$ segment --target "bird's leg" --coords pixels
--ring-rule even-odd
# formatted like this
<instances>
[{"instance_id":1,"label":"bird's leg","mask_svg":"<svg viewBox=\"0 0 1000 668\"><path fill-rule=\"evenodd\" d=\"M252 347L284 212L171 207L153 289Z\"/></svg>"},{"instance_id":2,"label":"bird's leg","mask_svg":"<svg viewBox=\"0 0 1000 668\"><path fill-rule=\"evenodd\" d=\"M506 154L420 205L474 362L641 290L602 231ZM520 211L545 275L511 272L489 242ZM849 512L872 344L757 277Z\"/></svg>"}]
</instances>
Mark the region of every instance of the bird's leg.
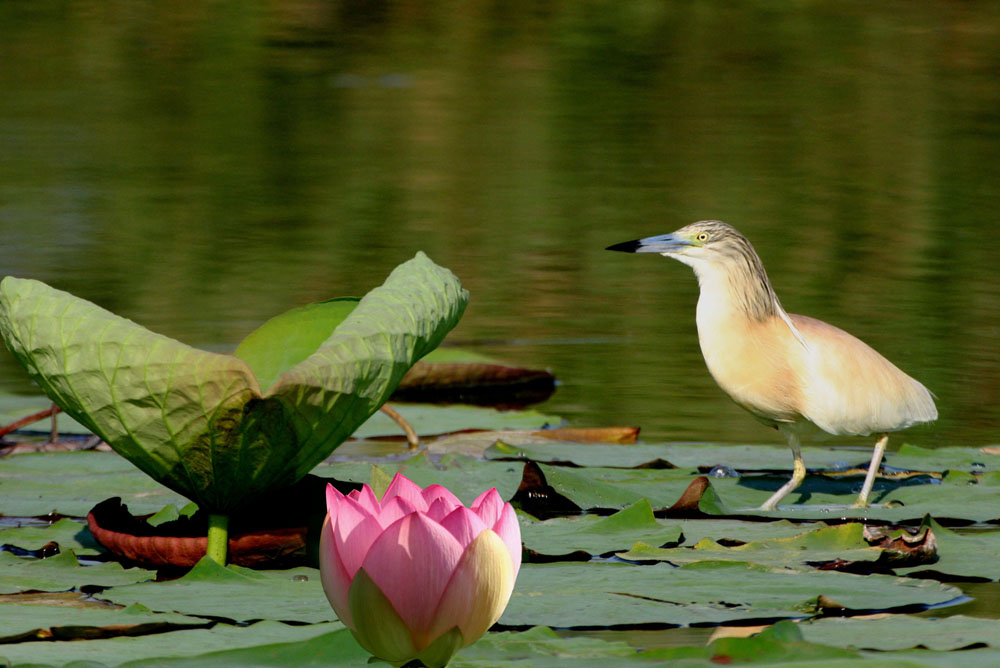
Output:
<instances>
[{"instance_id":1,"label":"bird's leg","mask_svg":"<svg viewBox=\"0 0 1000 668\"><path fill-rule=\"evenodd\" d=\"M801 454L801 446L798 434L794 429L780 429L785 436L792 451L794 459L794 465L792 478L778 490L766 501L760 506L760 510L776 510L778 502L799 486L805 478L806 470Z\"/></svg>"},{"instance_id":2,"label":"bird's leg","mask_svg":"<svg viewBox=\"0 0 1000 668\"><path fill-rule=\"evenodd\" d=\"M882 434L876 443L871 462L861 491L856 502L852 507L855 508L865 508L868 504L868 498L873 486L875 478L879 469L888 441L888 434Z\"/></svg>"}]
</instances>

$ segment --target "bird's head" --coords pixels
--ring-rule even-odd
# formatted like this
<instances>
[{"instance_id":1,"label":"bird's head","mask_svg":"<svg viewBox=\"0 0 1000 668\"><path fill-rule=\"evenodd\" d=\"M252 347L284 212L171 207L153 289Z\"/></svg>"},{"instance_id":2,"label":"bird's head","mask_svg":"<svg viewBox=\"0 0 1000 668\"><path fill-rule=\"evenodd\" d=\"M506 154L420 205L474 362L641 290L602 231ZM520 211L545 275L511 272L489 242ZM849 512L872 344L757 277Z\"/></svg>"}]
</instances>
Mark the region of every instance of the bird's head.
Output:
<instances>
[{"instance_id":1,"label":"bird's head","mask_svg":"<svg viewBox=\"0 0 1000 668\"><path fill-rule=\"evenodd\" d=\"M747 251L754 253L746 238L731 226L723 222L714 220L706 220L690 224L672 233L625 242L609 246L606 250L640 253L656 253L676 259L694 267L708 263L724 263L731 259L746 255Z\"/></svg>"},{"instance_id":2,"label":"bird's head","mask_svg":"<svg viewBox=\"0 0 1000 668\"><path fill-rule=\"evenodd\" d=\"M606 250L641 253L656 253L673 258L692 267L701 285L703 299L707 293L735 305L753 319L760 320L782 312L781 306L771 286L761 261L749 241L733 227L720 221L708 220L690 224L672 233L611 245Z\"/></svg>"}]
</instances>

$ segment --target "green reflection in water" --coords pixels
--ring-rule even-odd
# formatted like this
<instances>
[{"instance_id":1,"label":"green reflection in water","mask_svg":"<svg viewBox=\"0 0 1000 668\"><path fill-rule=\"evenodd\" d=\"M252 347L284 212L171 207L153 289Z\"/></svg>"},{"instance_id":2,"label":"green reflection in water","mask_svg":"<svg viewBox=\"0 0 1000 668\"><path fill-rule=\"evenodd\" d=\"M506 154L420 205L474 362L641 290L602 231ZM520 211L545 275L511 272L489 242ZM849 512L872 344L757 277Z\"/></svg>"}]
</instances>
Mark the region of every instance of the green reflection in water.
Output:
<instances>
[{"instance_id":1,"label":"green reflection in water","mask_svg":"<svg viewBox=\"0 0 1000 668\"><path fill-rule=\"evenodd\" d=\"M920 445L996 443L1000 395L1000 303L998 215L1000 211L1000 9L987 3L798 3L793 11L763 0L741 4L448 2L425 5L307 1L277 3L0 3L0 273L40 278L194 345L225 351L267 317L310 300L363 293L418 248L457 273L473 294L469 310L452 339L521 363L553 368L564 383L546 408L578 425L639 424L648 440L777 441L725 398L703 368L694 328L695 281L686 268L657 258L605 253L609 243L667 231L710 216L732 222L754 241L786 308L830 321L860 336L937 393L942 419L904 437ZM6 354L0 357L0 391L31 391L23 375Z\"/></svg>"}]
</instances>

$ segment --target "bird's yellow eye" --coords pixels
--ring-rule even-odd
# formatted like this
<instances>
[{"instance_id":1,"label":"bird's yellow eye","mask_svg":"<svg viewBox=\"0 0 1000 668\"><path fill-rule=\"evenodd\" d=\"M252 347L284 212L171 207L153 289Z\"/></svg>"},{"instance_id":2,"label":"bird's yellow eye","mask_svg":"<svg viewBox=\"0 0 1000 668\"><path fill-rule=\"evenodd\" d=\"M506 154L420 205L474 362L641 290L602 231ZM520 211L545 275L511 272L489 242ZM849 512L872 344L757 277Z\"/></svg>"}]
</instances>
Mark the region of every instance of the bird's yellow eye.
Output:
<instances>
[{"instance_id":1,"label":"bird's yellow eye","mask_svg":"<svg viewBox=\"0 0 1000 668\"><path fill-rule=\"evenodd\" d=\"M710 235L706 232L702 232L697 235L696 239L700 242L704 242L708 241Z\"/></svg>"}]
</instances>

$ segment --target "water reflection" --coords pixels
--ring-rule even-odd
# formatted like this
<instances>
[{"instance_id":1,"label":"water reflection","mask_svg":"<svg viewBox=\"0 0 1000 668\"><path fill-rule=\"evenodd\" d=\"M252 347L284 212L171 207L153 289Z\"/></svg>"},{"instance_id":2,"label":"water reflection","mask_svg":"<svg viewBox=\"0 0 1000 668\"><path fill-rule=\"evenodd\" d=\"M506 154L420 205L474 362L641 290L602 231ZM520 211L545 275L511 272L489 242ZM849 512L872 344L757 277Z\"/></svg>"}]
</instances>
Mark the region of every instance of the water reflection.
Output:
<instances>
[{"instance_id":1,"label":"water reflection","mask_svg":"<svg viewBox=\"0 0 1000 668\"><path fill-rule=\"evenodd\" d=\"M0 274L38 277L196 346L227 350L262 320L293 305L333 295L363 293L419 248L460 275L473 297L453 340L472 345L493 341L485 350L515 362L552 368L564 383L545 408L581 425L639 423L648 439L766 442L776 440L724 397L703 368L694 328L695 283L688 270L655 258L625 258L601 250L611 242L663 232L708 216L732 222L753 241L787 310L820 317L863 338L938 394L941 421L905 437L923 445L995 442L1000 402L997 338L1000 327L999 235L1000 131L1000 9L986 3L805 4L786 14L765 3L676 5L655 2L554 4L538 2L311 2L215 3L0 3L0 216ZM28 391L24 377L5 354L0 360L0 390Z\"/></svg>"}]
</instances>

